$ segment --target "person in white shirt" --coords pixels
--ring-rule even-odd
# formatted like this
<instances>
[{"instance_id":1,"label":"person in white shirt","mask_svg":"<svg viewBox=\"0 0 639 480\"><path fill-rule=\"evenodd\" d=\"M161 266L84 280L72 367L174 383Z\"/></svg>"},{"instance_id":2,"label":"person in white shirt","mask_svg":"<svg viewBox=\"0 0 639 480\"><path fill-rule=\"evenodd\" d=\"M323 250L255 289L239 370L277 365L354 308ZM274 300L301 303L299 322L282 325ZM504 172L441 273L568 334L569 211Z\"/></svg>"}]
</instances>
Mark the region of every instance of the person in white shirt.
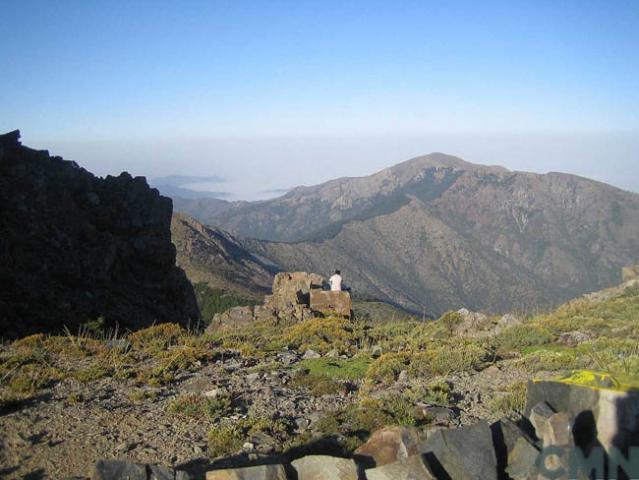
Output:
<instances>
[{"instance_id":1,"label":"person in white shirt","mask_svg":"<svg viewBox=\"0 0 639 480\"><path fill-rule=\"evenodd\" d=\"M340 270L336 270L334 275L331 276L329 280L331 291L341 291L342 289L342 279Z\"/></svg>"}]
</instances>

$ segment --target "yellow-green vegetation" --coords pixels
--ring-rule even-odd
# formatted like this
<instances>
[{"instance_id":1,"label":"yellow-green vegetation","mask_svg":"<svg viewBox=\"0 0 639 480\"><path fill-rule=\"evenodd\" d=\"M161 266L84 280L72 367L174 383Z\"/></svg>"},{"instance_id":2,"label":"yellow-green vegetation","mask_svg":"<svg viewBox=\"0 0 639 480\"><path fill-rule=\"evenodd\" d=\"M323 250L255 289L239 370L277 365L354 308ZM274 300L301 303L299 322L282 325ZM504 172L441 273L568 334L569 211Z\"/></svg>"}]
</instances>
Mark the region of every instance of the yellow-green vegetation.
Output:
<instances>
[{"instance_id":1,"label":"yellow-green vegetation","mask_svg":"<svg viewBox=\"0 0 639 480\"><path fill-rule=\"evenodd\" d=\"M363 379L371 363L371 357L364 353L351 358L329 358L325 357L305 360L301 362L299 368L293 377L292 382L293 387L306 389L314 396L320 396L330 394L336 394L346 391L347 385L343 382Z\"/></svg>"},{"instance_id":2,"label":"yellow-green vegetation","mask_svg":"<svg viewBox=\"0 0 639 480\"><path fill-rule=\"evenodd\" d=\"M315 318L307 320L291 326L284 331L284 338L288 346L302 350L311 349L324 353L335 349L341 352L345 352L350 351L355 344L356 337L352 323L345 319L331 317L333 318Z\"/></svg>"},{"instance_id":3,"label":"yellow-green vegetation","mask_svg":"<svg viewBox=\"0 0 639 480\"><path fill-rule=\"evenodd\" d=\"M140 385L161 386L171 382L177 372L197 368L220 353L213 342L203 336L190 333L175 324L161 324L135 332L123 338L104 338L84 327L78 335L69 334L62 336L37 334L20 339L0 350L0 409L19 407L21 402L37 395L57 382L66 379L88 384L107 378L122 381L133 378Z\"/></svg>"},{"instance_id":4,"label":"yellow-green vegetation","mask_svg":"<svg viewBox=\"0 0 639 480\"><path fill-rule=\"evenodd\" d=\"M570 374L558 379L560 381L564 383L583 386L589 388L614 390L623 392L628 391L634 391L639 390L639 378L625 375L620 375L614 376L608 373L588 370L578 370L570 373Z\"/></svg>"},{"instance_id":5,"label":"yellow-green vegetation","mask_svg":"<svg viewBox=\"0 0 639 480\"><path fill-rule=\"evenodd\" d=\"M575 370L595 370L611 374L615 377L634 378L639 370L639 287L630 287L618 296L604 301L594 302L587 299L575 300L547 314L535 316L529 319L522 325L506 329L493 339L494 346L500 354L516 353L520 357L512 363L523 367L532 374L542 371L565 373ZM571 336L577 339L571 341Z\"/></svg>"},{"instance_id":6,"label":"yellow-green vegetation","mask_svg":"<svg viewBox=\"0 0 639 480\"><path fill-rule=\"evenodd\" d=\"M490 360L491 353L487 345L477 341L463 340L452 342L440 342L432 346L424 347L424 350L413 352L406 351L398 352L391 352L383 355L372 363L369 368L366 376L368 380L374 383L387 383L396 380L400 372L405 369L411 377L426 377L440 375L446 375L453 372L472 371L479 369Z\"/></svg>"},{"instance_id":7,"label":"yellow-green vegetation","mask_svg":"<svg viewBox=\"0 0 639 480\"><path fill-rule=\"evenodd\" d=\"M497 347L502 349L511 350L517 350L525 347L546 345L550 343L554 338L553 334L547 329L540 325L532 324L515 325L507 329L500 333L494 340Z\"/></svg>"},{"instance_id":8,"label":"yellow-green vegetation","mask_svg":"<svg viewBox=\"0 0 639 480\"><path fill-rule=\"evenodd\" d=\"M134 348L145 351L154 352L164 351L167 348L177 343L179 339L183 336L184 331L180 325L169 323L164 323L134 332L129 335L129 340Z\"/></svg>"}]
</instances>

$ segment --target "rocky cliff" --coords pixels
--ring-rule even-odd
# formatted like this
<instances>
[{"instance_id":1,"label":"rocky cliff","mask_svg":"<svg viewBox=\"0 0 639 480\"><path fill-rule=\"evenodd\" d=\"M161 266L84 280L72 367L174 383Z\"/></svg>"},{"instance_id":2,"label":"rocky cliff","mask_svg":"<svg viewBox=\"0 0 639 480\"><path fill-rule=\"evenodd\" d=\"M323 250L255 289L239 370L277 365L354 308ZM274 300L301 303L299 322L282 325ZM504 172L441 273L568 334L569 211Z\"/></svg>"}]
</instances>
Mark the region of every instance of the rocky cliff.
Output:
<instances>
[{"instance_id":1,"label":"rocky cliff","mask_svg":"<svg viewBox=\"0 0 639 480\"><path fill-rule=\"evenodd\" d=\"M149 188L144 178L123 173L117 177L97 178L73 162L22 146L18 131L0 136L0 282L0 336L9 338L42 331L56 332L67 326L72 332L85 322L103 318L106 325L135 329L156 322L178 322L184 324L198 320L198 313L192 288L185 275L175 264L176 252L171 240L170 225L172 210L171 200L160 196L157 190Z\"/></svg>"}]
</instances>

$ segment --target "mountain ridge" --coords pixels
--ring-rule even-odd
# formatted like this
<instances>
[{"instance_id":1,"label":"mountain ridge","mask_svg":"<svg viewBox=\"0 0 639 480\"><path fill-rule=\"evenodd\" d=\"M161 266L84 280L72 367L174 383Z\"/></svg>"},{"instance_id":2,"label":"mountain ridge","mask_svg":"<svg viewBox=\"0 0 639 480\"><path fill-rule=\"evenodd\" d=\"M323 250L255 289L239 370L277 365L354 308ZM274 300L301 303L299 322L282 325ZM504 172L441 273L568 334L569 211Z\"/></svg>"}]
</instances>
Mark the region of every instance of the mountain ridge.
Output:
<instances>
[{"instance_id":1,"label":"mountain ridge","mask_svg":"<svg viewBox=\"0 0 639 480\"><path fill-rule=\"evenodd\" d=\"M622 266L635 263L639 257L639 195L593 180L562 172L545 174L511 171L502 167L475 165L456 157L443 154L432 154L411 159L366 177L345 177L309 187L298 187L280 198L254 203L220 205L205 221L237 234L249 250L269 259L285 270L305 270L326 273L338 267L352 275L353 288L414 311L426 310L436 314L461 305L474 310L501 312L510 310L547 308L573 297L618 283Z\"/></svg>"}]
</instances>

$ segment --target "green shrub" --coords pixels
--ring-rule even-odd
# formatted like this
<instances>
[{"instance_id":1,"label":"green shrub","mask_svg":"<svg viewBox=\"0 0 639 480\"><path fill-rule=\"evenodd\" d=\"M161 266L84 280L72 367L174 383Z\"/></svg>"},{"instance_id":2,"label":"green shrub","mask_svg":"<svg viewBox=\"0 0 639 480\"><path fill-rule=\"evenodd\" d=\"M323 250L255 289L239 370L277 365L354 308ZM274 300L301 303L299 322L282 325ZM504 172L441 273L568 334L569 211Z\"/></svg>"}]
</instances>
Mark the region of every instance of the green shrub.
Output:
<instances>
[{"instance_id":1,"label":"green shrub","mask_svg":"<svg viewBox=\"0 0 639 480\"><path fill-rule=\"evenodd\" d=\"M415 405L413 401L405 395L399 396L392 396L385 401L383 407L387 413L391 420L391 423L401 426L413 426L417 425L418 421L415 415Z\"/></svg>"}]
</instances>

